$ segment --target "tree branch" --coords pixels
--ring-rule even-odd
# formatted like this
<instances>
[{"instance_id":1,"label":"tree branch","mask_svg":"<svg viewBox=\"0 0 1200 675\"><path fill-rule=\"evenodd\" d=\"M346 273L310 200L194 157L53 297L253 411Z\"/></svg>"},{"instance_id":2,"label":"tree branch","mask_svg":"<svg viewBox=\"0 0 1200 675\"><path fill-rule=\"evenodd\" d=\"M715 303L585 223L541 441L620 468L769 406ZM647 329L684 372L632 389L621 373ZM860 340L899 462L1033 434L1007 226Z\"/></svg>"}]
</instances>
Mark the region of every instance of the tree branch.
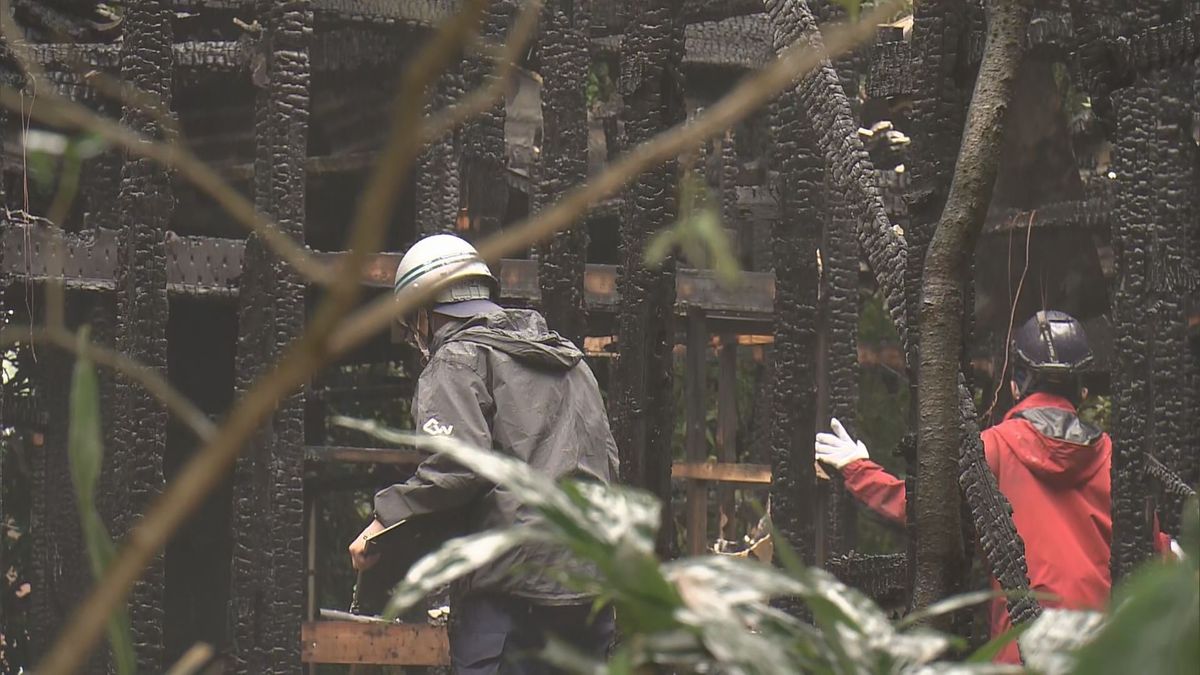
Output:
<instances>
[{"instance_id":1,"label":"tree branch","mask_svg":"<svg viewBox=\"0 0 1200 675\"><path fill-rule=\"evenodd\" d=\"M963 437L963 421L959 405L958 377L960 372L965 291L971 257L991 199L1010 102L1023 52L1023 38L1031 14L1031 0L1000 0L992 4L988 24L988 40L978 74L948 200L925 258L920 324L918 485L915 517L921 535L916 550L916 576L913 607L926 607L954 592L964 566L959 507L958 460Z\"/></svg>"}]
</instances>

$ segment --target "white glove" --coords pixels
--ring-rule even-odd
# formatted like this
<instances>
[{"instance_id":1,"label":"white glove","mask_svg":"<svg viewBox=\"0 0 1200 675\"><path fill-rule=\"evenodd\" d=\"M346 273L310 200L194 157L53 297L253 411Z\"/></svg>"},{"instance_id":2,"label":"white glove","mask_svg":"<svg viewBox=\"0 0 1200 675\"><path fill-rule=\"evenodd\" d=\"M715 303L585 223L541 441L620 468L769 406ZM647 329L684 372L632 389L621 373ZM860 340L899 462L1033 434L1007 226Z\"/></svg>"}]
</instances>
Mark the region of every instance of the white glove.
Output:
<instances>
[{"instance_id":1,"label":"white glove","mask_svg":"<svg viewBox=\"0 0 1200 675\"><path fill-rule=\"evenodd\" d=\"M1169 548L1172 554L1179 560L1185 560L1187 557L1178 541L1173 538L1169 540Z\"/></svg>"},{"instance_id":2,"label":"white glove","mask_svg":"<svg viewBox=\"0 0 1200 675\"><path fill-rule=\"evenodd\" d=\"M834 417L831 421L831 427L834 433L818 433L815 438L815 446L816 457L819 461L829 464L835 468L840 469L856 461L869 459L869 453L867 447L860 441L853 440L838 420Z\"/></svg>"}]
</instances>

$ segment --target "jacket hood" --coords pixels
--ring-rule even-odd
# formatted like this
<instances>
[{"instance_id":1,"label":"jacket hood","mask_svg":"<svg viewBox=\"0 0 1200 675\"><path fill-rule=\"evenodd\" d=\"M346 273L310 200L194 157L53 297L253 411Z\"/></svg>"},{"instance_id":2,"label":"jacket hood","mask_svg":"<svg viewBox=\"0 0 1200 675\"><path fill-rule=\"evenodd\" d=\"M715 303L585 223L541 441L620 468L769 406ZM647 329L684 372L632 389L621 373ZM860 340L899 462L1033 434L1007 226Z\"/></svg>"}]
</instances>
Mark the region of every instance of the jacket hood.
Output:
<instances>
[{"instance_id":1,"label":"jacket hood","mask_svg":"<svg viewBox=\"0 0 1200 675\"><path fill-rule=\"evenodd\" d=\"M505 309L445 325L433 338L433 351L448 342L467 341L485 345L509 355L514 359L542 368L558 370L570 370L582 360L583 354L574 344L548 328L544 318L535 310Z\"/></svg>"},{"instance_id":2,"label":"jacket hood","mask_svg":"<svg viewBox=\"0 0 1200 675\"><path fill-rule=\"evenodd\" d=\"M1010 437L1009 445L1014 455L1032 472L1048 483L1065 487L1078 485L1087 481L1103 466L1111 451L1106 435L1097 427L1079 418L1075 408L1067 399L1042 393L1035 393L1024 399L1006 415L1006 420L1019 420L1025 422Z\"/></svg>"}]
</instances>

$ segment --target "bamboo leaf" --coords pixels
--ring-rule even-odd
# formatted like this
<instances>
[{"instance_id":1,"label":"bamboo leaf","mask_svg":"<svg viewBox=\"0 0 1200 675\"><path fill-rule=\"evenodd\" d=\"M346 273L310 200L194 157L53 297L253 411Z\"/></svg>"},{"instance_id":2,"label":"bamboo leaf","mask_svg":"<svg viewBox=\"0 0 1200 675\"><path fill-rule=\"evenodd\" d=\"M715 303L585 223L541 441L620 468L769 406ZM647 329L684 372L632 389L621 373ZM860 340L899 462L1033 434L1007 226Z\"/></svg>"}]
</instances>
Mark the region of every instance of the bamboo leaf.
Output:
<instances>
[{"instance_id":1,"label":"bamboo leaf","mask_svg":"<svg viewBox=\"0 0 1200 675\"><path fill-rule=\"evenodd\" d=\"M98 381L94 367L87 355L88 332L86 328L80 331L78 357L74 368L70 398L70 415L68 433L68 452L69 470L74 488L84 541L94 578L98 580L116 555L116 548L95 505L94 495L103 462L103 452ZM121 608L114 612L109 621L108 630L112 654L119 675L129 675L136 671L136 661L129 618L125 609Z\"/></svg>"},{"instance_id":2,"label":"bamboo leaf","mask_svg":"<svg viewBox=\"0 0 1200 675\"><path fill-rule=\"evenodd\" d=\"M515 527L502 530L487 531L450 540L436 551L425 556L412 566L403 581L395 588L384 613L385 618L394 619L418 603L431 592L491 562L516 546L539 538L530 527Z\"/></svg>"}]
</instances>

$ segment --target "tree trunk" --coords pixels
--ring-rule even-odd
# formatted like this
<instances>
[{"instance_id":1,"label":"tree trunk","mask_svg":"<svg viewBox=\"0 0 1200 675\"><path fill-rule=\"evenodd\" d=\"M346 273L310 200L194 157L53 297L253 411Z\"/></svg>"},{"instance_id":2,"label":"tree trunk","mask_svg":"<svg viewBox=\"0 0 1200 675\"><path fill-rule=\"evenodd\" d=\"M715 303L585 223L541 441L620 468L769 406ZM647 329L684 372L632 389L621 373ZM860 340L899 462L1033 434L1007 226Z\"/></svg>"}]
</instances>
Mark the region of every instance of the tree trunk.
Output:
<instances>
[{"instance_id":1,"label":"tree trunk","mask_svg":"<svg viewBox=\"0 0 1200 675\"><path fill-rule=\"evenodd\" d=\"M1004 0L992 6L987 40L947 203L932 240L925 262L920 323L919 406L920 430L918 477L921 487L916 500L916 520L920 537L916 553L916 576L913 606L924 607L955 592L964 567L958 479L958 460L963 431L958 385L968 270L977 237L985 218L998 168L998 158L1009 105L1023 51L1023 40L1031 9L1031 0Z\"/></svg>"}]
</instances>

